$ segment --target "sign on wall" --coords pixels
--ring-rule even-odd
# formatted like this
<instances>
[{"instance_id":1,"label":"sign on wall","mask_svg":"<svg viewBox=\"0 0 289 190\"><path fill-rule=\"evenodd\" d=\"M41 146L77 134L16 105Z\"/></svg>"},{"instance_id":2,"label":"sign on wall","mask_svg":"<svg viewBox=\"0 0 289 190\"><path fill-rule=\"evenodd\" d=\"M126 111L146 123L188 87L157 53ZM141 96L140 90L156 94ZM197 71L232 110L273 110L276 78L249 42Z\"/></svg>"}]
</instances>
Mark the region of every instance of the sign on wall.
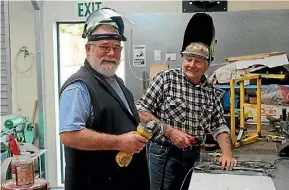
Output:
<instances>
[{"instance_id":1,"label":"sign on wall","mask_svg":"<svg viewBox=\"0 0 289 190\"><path fill-rule=\"evenodd\" d=\"M139 67L145 67L146 65L146 46L144 45L137 45L133 46L133 65Z\"/></svg>"},{"instance_id":2,"label":"sign on wall","mask_svg":"<svg viewBox=\"0 0 289 190\"><path fill-rule=\"evenodd\" d=\"M98 1L94 2L86 1L79 1L81 2L77 2L77 16L80 18L85 18L90 15L93 11L98 10L101 6L102 2Z\"/></svg>"}]
</instances>

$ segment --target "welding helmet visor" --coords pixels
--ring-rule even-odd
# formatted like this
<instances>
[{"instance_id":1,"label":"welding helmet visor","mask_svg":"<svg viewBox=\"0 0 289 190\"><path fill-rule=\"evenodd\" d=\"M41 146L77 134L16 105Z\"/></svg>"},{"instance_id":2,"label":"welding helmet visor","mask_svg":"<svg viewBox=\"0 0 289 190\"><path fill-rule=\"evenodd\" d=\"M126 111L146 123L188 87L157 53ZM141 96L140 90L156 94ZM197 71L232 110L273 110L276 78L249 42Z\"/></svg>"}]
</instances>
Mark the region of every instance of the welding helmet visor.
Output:
<instances>
[{"instance_id":1,"label":"welding helmet visor","mask_svg":"<svg viewBox=\"0 0 289 190\"><path fill-rule=\"evenodd\" d=\"M214 59L214 53L216 40L215 35L215 28L214 24L213 19L209 14L203 13L195 13L191 18L188 23L185 30L183 41L182 49L181 51L183 56L183 53L188 46L192 43L202 43L206 45L209 49L208 61L209 63L213 61Z\"/></svg>"},{"instance_id":2,"label":"welding helmet visor","mask_svg":"<svg viewBox=\"0 0 289 190\"><path fill-rule=\"evenodd\" d=\"M122 41L126 41L127 39L125 35L125 29L128 30L135 24L130 20L128 18L124 17L119 14L114 10L110 8L102 8L95 11L88 16L85 22L84 29L82 36L83 38L87 38L89 42L90 41L106 40L111 39ZM118 32L109 34L110 33L101 34L97 34L93 33L98 26L103 25L103 24L107 24L112 26L117 29Z\"/></svg>"}]
</instances>

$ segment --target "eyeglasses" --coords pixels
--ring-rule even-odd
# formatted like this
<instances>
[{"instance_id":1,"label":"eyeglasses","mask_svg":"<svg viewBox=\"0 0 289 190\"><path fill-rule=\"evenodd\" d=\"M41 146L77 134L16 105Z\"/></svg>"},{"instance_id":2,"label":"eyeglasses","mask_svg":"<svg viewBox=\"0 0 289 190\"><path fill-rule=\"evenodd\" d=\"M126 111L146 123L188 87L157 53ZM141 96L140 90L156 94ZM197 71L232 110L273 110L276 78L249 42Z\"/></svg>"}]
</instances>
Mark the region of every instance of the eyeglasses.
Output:
<instances>
[{"instance_id":1,"label":"eyeglasses","mask_svg":"<svg viewBox=\"0 0 289 190\"><path fill-rule=\"evenodd\" d=\"M112 47L106 45L102 45L90 44L91 45L99 47L101 51L106 53L110 52L111 48L115 53L118 53L122 51L123 47L122 46L118 46Z\"/></svg>"}]
</instances>

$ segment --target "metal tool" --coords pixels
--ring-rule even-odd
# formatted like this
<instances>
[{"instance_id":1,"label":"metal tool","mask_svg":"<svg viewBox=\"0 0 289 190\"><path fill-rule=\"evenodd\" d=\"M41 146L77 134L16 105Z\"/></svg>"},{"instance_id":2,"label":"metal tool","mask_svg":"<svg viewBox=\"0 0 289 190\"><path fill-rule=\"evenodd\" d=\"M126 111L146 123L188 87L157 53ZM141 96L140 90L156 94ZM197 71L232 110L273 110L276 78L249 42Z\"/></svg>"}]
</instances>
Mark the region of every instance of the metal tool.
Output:
<instances>
[{"instance_id":1,"label":"metal tool","mask_svg":"<svg viewBox=\"0 0 289 190\"><path fill-rule=\"evenodd\" d=\"M248 171L261 173L263 175L267 176L272 177L272 175L269 170L270 169L275 169L275 166L273 166L265 167L261 165L257 166L258 165L257 162L253 162L245 164L243 164L247 162L238 162L238 165L235 167L233 167L233 171ZM205 163L201 163L194 168L196 170L202 171L207 173L211 173L215 171L224 171L220 165L215 162L203 162ZM255 164L255 166L253 165L251 164Z\"/></svg>"},{"instance_id":2,"label":"metal tool","mask_svg":"<svg viewBox=\"0 0 289 190\"><path fill-rule=\"evenodd\" d=\"M154 134L158 133L158 132L160 129L160 127L156 121L152 120L145 125L140 124L137 128L137 133L148 139L150 139L152 138ZM133 155L133 154L121 152L119 152L116 156L116 161L120 167L127 167L130 163L132 159Z\"/></svg>"},{"instance_id":3,"label":"metal tool","mask_svg":"<svg viewBox=\"0 0 289 190\"><path fill-rule=\"evenodd\" d=\"M33 143L35 136L35 127L33 123L32 125L32 122L28 120L24 117L17 115L15 116L10 118L5 121L4 124L5 128L1 131L1 137L7 136L6 140L7 139L8 141L8 137L11 133L14 136L19 143Z\"/></svg>"}]
</instances>

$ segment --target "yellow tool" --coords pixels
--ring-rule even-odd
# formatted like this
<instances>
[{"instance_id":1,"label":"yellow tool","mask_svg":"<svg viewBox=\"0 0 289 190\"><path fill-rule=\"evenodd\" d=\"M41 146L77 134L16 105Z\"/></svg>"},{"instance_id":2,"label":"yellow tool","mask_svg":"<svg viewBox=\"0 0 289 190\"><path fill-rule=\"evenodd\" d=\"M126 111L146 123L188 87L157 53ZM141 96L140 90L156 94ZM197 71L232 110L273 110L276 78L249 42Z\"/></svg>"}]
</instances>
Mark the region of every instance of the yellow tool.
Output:
<instances>
[{"instance_id":1,"label":"yellow tool","mask_svg":"<svg viewBox=\"0 0 289 190\"><path fill-rule=\"evenodd\" d=\"M217 152L212 152L214 153L209 153L207 154L214 157L218 157L222 156L222 154Z\"/></svg>"},{"instance_id":2,"label":"yellow tool","mask_svg":"<svg viewBox=\"0 0 289 190\"><path fill-rule=\"evenodd\" d=\"M150 121L148 124L147 123L145 128L143 125L138 125L136 133L137 133L150 140L153 135L154 131L156 131L156 128L157 126L155 121ZM116 161L120 167L127 167L130 163L133 157L133 154L129 153L119 152L116 156Z\"/></svg>"},{"instance_id":3,"label":"yellow tool","mask_svg":"<svg viewBox=\"0 0 289 190\"><path fill-rule=\"evenodd\" d=\"M267 135L266 138L268 141L272 140L274 142L279 142L286 139L284 138L286 137L281 136L271 135Z\"/></svg>"}]
</instances>

